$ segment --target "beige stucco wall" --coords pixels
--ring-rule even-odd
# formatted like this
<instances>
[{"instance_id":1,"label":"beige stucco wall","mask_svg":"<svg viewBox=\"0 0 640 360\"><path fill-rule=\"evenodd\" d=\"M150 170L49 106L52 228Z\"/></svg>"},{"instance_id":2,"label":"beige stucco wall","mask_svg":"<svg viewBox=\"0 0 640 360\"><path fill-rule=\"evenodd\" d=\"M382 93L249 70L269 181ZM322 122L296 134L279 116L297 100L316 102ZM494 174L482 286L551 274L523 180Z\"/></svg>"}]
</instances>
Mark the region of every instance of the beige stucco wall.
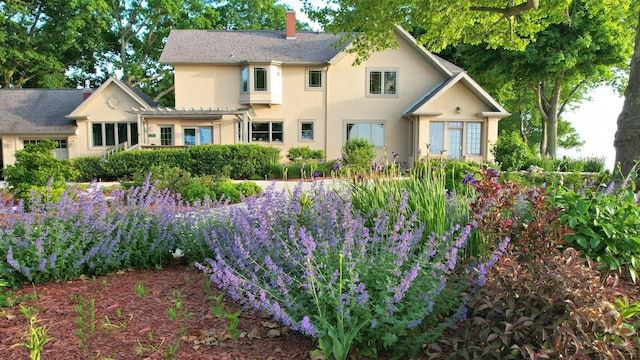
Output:
<instances>
[{"instance_id":1,"label":"beige stucco wall","mask_svg":"<svg viewBox=\"0 0 640 360\"><path fill-rule=\"evenodd\" d=\"M110 146L92 146L92 124L97 123L138 122L137 115L129 113L132 107L141 107L133 98L114 83L111 84L98 93L95 93L81 104L76 110L74 115L89 117L85 120L76 120L77 126L77 136L74 140L74 146L69 148L69 154L71 158L75 157L96 156L103 155Z\"/></svg>"}]
</instances>

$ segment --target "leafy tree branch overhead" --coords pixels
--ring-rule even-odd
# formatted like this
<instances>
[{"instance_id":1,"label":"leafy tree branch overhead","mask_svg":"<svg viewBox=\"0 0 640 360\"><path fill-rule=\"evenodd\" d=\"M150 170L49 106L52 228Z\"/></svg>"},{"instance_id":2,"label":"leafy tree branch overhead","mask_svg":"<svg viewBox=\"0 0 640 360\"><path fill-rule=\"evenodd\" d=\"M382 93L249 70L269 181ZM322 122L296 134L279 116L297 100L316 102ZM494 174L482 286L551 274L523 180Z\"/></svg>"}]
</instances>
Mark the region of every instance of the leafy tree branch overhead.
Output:
<instances>
[{"instance_id":1,"label":"leafy tree branch overhead","mask_svg":"<svg viewBox=\"0 0 640 360\"><path fill-rule=\"evenodd\" d=\"M370 53L394 46L393 27L398 24L413 33L420 32L418 40L434 52L453 44L464 43L478 44L484 42L493 48L502 47L510 49L521 49L535 39L535 34L553 23L559 23L567 19L568 0L532 0L516 2L512 0L381 0L326 0L325 6L315 6L311 0L304 0L304 8L310 19L318 22L327 30L335 33L345 32L343 40L347 40L357 33L353 49L358 55L358 61L366 59Z\"/></svg>"}]
</instances>

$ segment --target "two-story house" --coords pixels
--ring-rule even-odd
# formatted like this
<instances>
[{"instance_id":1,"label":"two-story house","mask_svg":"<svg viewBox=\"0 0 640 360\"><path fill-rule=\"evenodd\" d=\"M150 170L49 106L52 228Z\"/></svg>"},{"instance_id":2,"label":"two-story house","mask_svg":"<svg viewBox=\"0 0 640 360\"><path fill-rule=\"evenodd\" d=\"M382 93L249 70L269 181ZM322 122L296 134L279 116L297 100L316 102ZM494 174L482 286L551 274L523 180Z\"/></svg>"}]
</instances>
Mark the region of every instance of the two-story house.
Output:
<instances>
[{"instance_id":1,"label":"two-story house","mask_svg":"<svg viewBox=\"0 0 640 360\"><path fill-rule=\"evenodd\" d=\"M340 158L342 144L353 137L363 138L374 144L380 157L386 147L388 154L398 153L402 162L413 163L419 154L445 155L449 158L483 160L490 159L490 144L496 140L499 119L509 115L500 105L460 68L432 54L417 44L414 38L399 26L394 30L399 47L372 54L359 65L354 66L355 55L347 52L349 42L338 48L333 46L340 36L318 32L295 32L295 12L287 11L287 31L233 31L173 30L170 34L160 59L160 63L173 65L175 70L175 109L150 108L133 111L141 117L142 143L163 145L216 143L221 144L256 143L280 148L284 157L288 148L302 146L324 150L328 159Z\"/></svg>"}]
</instances>

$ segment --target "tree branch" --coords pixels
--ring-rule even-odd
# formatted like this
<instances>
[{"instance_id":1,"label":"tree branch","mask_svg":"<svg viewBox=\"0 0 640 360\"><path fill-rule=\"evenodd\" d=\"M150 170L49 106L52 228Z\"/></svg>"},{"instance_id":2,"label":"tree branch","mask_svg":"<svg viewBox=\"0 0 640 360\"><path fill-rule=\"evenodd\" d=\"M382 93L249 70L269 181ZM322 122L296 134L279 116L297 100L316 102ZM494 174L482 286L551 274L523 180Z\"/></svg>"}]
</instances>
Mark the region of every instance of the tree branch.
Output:
<instances>
[{"instance_id":1,"label":"tree branch","mask_svg":"<svg viewBox=\"0 0 640 360\"><path fill-rule=\"evenodd\" d=\"M175 89L175 84L173 85L157 94L157 95L153 100L156 102Z\"/></svg>"},{"instance_id":2,"label":"tree branch","mask_svg":"<svg viewBox=\"0 0 640 360\"><path fill-rule=\"evenodd\" d=\"M560 117L563 112L564 112L565 108L572 97L577 91L577 90L587 81L583 80L573 88L569 94L562 103L562 104L558 112L558 117Z\"/></svg>"},{"instance_id":3,"label":"tree branch","mask_svg":"<svg viewBox=\"0 0 640 360\"><path fill-rule=\"evenodd\" d=\"M506 18L509 18L531 10L539 8L539 0L527 0L526 2L515 6L507 6L503 8L497 7L475 6L470 7L469 9L475 11L493 12L501 14Z\"/></svg>"}]
</instances>

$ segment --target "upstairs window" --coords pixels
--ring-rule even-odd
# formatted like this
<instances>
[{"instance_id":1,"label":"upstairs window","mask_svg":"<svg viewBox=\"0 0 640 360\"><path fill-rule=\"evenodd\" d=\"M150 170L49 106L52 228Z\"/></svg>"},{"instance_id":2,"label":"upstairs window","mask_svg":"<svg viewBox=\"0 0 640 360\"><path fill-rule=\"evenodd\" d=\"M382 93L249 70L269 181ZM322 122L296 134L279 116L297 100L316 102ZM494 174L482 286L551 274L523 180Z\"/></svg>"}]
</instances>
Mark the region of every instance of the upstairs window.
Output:
<instances>
[{"instance_id":1,"label":"upstairs window","mask_svg":"<svg viewBox=\"0 0 640 360\"><path fill-rule=\"evenodd\" d=\"M369 95L397 95L397 72L394 70L370 70L368 78L369 84L368 91Z\"/></svg>"},{"instance_id":2,"label":"upstairs window","mask_svg":"<svg viewBox=\"0 0 640 360\"><path fill-rule=\"evenodd\" d=\"M323 88L323 71L319 69L311 69L307 71L307 81L306 88L310 90Z\"/></svg>"},{"instance_id":3,"label":"upstairs window","mask_svg":"<svg viewBox=\"0 0 640 360\"><path fill-rule=\"evenodd\" d=\"M244 92L248 92L249 90L249 68L245 66L245 67L242 68L241 73L241 91Z\"/></svg>"},{"instance_id":4,"label":"upstairs window","mask_svg":"<svg viewBox=\"0 0 640 360\"><path fill-rule=\"evenodd\" d=\"M254 91L267 91L267 68L261 67L258 67L254 68Z\"/></svg>"}]
</instances>

